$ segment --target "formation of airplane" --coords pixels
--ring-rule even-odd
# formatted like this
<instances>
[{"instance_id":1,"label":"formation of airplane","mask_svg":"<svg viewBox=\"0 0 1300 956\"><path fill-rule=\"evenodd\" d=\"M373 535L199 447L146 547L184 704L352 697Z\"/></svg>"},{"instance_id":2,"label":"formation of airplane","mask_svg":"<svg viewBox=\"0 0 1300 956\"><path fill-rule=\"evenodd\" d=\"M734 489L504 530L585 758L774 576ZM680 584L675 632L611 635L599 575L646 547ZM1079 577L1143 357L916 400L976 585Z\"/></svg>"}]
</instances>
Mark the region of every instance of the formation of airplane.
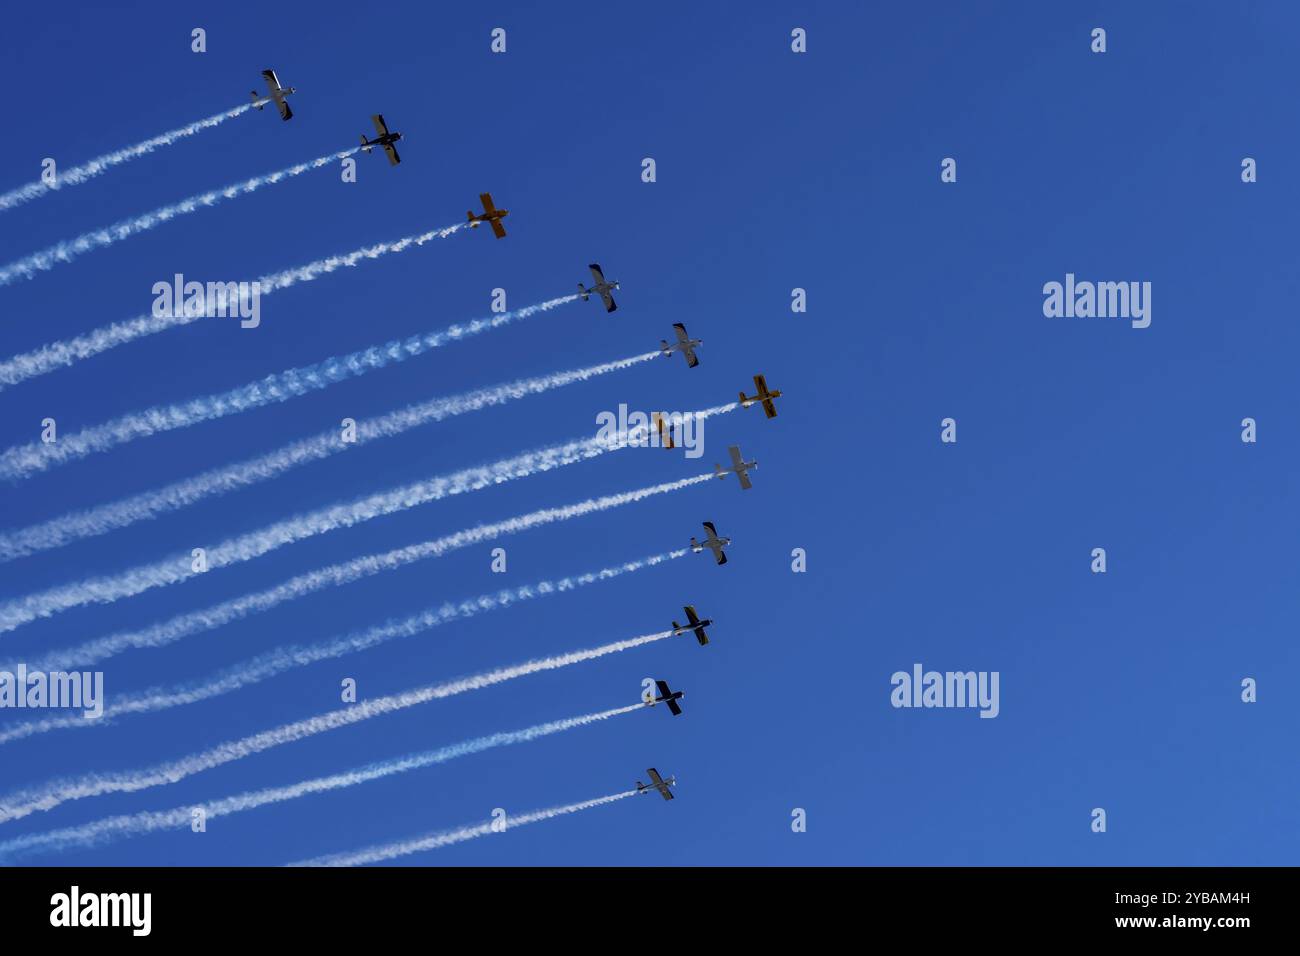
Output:
<instances>
[{"instance_id":1,"label":"formation of airplane","mask_svg":"<svg viewBox=\"0 0 1300 956\"><path fill-rule=\"evenodd\" d=\"M732 445L728 449L732 464L731 468L723 469L721 465L715 465L716 478L722 479L729 474L736 474L741 487L744 491L752 488L752 483L748 476L748 471L758 466L757 460L745 461L742 456L738 446Z\"/></svg>"},{"instance_id":2,"label":"formation of airplane","mask_svg":"<svg viewBox=\"0 0 1300 956\"><path fill-rule=\"evenodd\" d=\"M704 628L714 625L711 619L700 620L694 607L688 605L683 608L688 620L688 624L680 625L673 620L673 636L678 636L692 631L701 646L708 644L709 640Z\"/></svg>"},{"instance_id":3,"label":"formation of airplane","mask_svg":"<svg viewBox=\"0 0 1300 956\"><path fill-rule=\"evenodd\" d=\"M489 223L497 239L506 237L506 231L499 221L509 214L508 210L499 209L495 207L490 193L484 193L479 196L484 209L483 215L475 215L472 210L467 211L468 221L472 229L476 228L480 223L485 222Z\"/></svg>"},{"instance_id":4,"label":"formation of airplane","mask_svg":"<svg viewBox=\"0 0 1300 956\"><path fill-rule=\"evenodd\" d=\"M664 780L655 768L648 768L647 773L650 777L652 783L644 784L639 779L636 783L638 794L657 791L666 801L674 798L669 788L676 785L675 775Z\"/></svg>"},{"instance_id":5,"label":"formation of airplane","mask_svg":"<svg viewBox=\"0 0 1300 956\"><path fill-rule=\"evenodd\" d=\"M373 114L372 120L378 135L374 140L369 140L363 133L361 137L361 149L368 154L375 146L382 147L388 158L390 165L396 166L401 162L400 157L394 145L403 138L403 134L399 132L390 132L387 126L382 114Z\"/></svg>"},{"instance_id":6,"label":"formation of airplane","mask_svg":"<svg viewBox=\"0 0 1300 956\"><path fill-rule=\"evenodd\" d=\"M274 103L284 121L294 116L286 98L297 92L296 88L283 86L274 70L266 69L261 72L268 90L264 95L251 90L253 106L260 111L269 103ZM608 314L619 308L611 292L621 289L618 280L607 280L599 263L588 265L594 283L590 287L578 282L578 295L586 302L593 295L599 296ZM367 153L377 147L383 149L391 166L402 161L394 145L403 138L403 133L390 131L382 114L373 114L376 138L361 137L361 149ZM691 338L683 323L673 323L674 341L661 340L660 353L666 357L680 351L690 369L700 365L696 351L703 343L703 339ZM739 392L739 404L744 408L761 403L767 418L777 417L775 399L782 397L782 391L769 388L763 374L753 375L755 395ZM495 207L491 193L480 194L483 211L480 215L467 210L467 221L472 229L486 222L498 239L507 235L502 223L509 211ZM726 549L733 539L718 534L713 522L702 522L706 534L702 541L691 536L690 547L695 554L710 550L717 565L727 564ZM716 478L735 474L743 491L753 488L748 472L757 466L757 460L745 461L737 445L728 447L731 468L715 465ZM687 623L672 622L672 635L693 634L701 646L710 643L705 628L714 625L712 619L701 619L691 604L684 607ZM664 703L672 716L680 716L684 691L673 691L665 680L655 680L656 693L644 701L649 706ZM675 799L671 789L677 782L675 776L664 779L654 767L647 769L651 783L636 782L637 793L657 792L666 800ZM676 448L672 424L664 414L652 414L663 448Z\"/></svg>"},{"instance_id":7,"label":"formation of airplane","mask_svg":"<svg viewBox=\"0 0 1300 956\"><path fill-rule=\"evenodd\" d=\"M666 340L661 340L661 353L665 356L670 356L673 351L680 351L685 357L688 367L693 368L700 363L693 350L703 344L701 339L690 339L683 324L675 322L673 326L676 342L671 344Z\"/></svg>"},{"instance_id":8,"label":"formation of airplane","mask_svg":"<svg viewBox=\"0 0 1300 956\"><path fill-rule=\"evenodd\" d=\"M756 388L756 395L751 397L745 395L743 389L739 394L739 399L741 406L747 408L756 403L761 403L768 419L777 417L777 412L773 399L783 396L780 390L769 391L765 378L761 373L752 377Z\"/></svg>"},{"instance_id":9,"label":"formation of airplane","mask_svg":"<svg viewBox=\"0 0 1300 956\"><path fill-rule=\"evenodd\" d=\"M290 94L296 93L296 88L286 88L282 86L274 70L266 69L261 72L269 93L264 96L259 94L255 91L250 91L254 107L261 111L268 102L274 102L283 120L288 121L293 115L286 98Z\"/></svg>"},{"instance_id":10,"label":"formation of airplane","mask_svg":"<svg viewBox=\"0 0 1300 956\"><path fill-rule=\"evenodd\" d=\"M673 716L681 715L682 711L678 701L684 697L684 691L672 692L665 680L655 680L658 695L646 701L646 705L652 707L658 703L667 703L669 710Z\"/></svg>"},{"instance_id":11,"label":"formation of airplane","mask_svg":"<svg viewBox=\"0 0 1300 956\"><path fill-rule=\"evenodd\" d=\"M703 526L706 530L707 536L703 542L698 542L693 535L690 540L690 546L693 552L699 553L707 548L711 550L718 565L725 564L728 560L723 548L731 543L731 539L727 537L719 537L716 533L716 528L712 522L703 522Z\"/></svg>"},{"instance_id":12,"label":"formation of airplane","mask_svg":"<svg viewBox=\"0 0 1300 956\"><path fill-rule=\"evenodd\" d=\"M587 301L592 293L599 295L603 302L607 313L611 313L617 309L617 305L610 292L619 289L619 284L617 280L610 282L605 279L602 269L598 263L591 263L589 267L595 284L588 290L581 282L578 284L579 294L583 301Z\"/></svg>"}]
</instances>

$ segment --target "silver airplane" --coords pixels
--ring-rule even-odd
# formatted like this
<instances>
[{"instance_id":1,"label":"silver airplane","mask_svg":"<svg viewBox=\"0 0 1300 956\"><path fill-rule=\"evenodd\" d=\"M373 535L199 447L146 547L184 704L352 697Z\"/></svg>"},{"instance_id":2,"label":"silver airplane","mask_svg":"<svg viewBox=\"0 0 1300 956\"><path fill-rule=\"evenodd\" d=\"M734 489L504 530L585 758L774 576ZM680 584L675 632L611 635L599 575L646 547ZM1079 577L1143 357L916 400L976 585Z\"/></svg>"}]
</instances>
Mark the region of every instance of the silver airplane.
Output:
<instances>
[{"instance_id":1,"label":"silver airplane","mask_svg":"<svg viewBox=\"0 0 1300 956\"><path fill-rule=\"evenodd\" d=\"M644 785L639 779L636 784L638 794L644 793L657 792L661 794L665 800L675 799L669 788L676 785L675 775L664 780L654 767L647 770L652 782Z\"/></svg>"},{"instance_id":2,"label":"silver airplane","mask_svg":"<svg viewBox=\"0 0 1300 956\"><path fill-rule=\"evenodd\" d=\"M680 323L674 323L673 327L677 341L671 345L667 340L661 340L661 355L670 356L673 351L681 351L687 362L688 367L696 367L699 363L698 357L694 354L694 349L703 344L701 339L692 339L688 337L685 327Z\"/></svg>"},{"instance_id":3,"label":"silver airplane","mask_svg":"<svg viewBox=\"0 0 1300 956\"><path fill-rule=\"evenodd\" d=\"M280 83L274 70L268 69L262 71L268 90L268 96L259 95L256 91L250 91L254 107L260 111L269 102L274 102L283 120L288 121L293 115L286 98L288 95L296 93L296 87L284 88Z\"/></svg>"},{"instance_id":4,"label":"silver airplane","mask_svg":"<svg viewBox=\"0 0 1300 956\"><path fill-rule=\"evenodd\" d=\"M714 622L710 619L701 620L698 616L694 606L685 606L684 608L688 621L687 625L680 625L673 620L673 636L678 636L682 634L693 632L701 646L708 644L709 640L705 630L706 626L712 626Z\"/></svg>"},{"instance_id":5,"label":"silver airplane","mask_svg":"<svg viewBox=\"0 0 1300 956\"><path fill-rule=\"evenodd\" d=\"M382 114L374 114L371 119L378 135L374 140L370 140L363 134L361 138L361 149L368 153L376 146L382 147L391 165L397 166L401 160L394 144L403 138L403 134L399 132L390 132L387 126Z\"/></svg>"},{"instance_id":6,"label":"silver airplane","mask_svg":"<svg viewBox=\"0 0 1300 956\"><path fill-rule=\"evenodd\" d=\"M682 711L678 701L684 697L684 691L671 691L666 681L656 679L655 683L658 691L658 695L645 700L646 705L652 707L656 704L663 702L667 703L669 710L673 716L681 715Z\"/></svg>"},{"instance_id":7,"label":"silver airplane","mask_svg":"<svg viewBox=\"0 0 1300 956\"><path fill-rule=\"evenodd\" d=\"M610 292L620 288L619 282L615 280L611 282L606 280L599 263L591 263L589 267L595 284L590 288L586 288L582 283L578 284L579 294L583 301L587 301L592 293L599 295L603 302L607 313L611 313L617 309L617 305Z\"/></svg>"},{"instance_id":8,"label":"silver airplane","mask_svg":"<svg viewBox=\"0 0 1300 956\"><path fill-rule=\"evenodd\" d=\"M707 532L707 536L703 542L698 542L694 536L691 537L690 546L695 553L701 553L706 547L713 552L717 565L725 564L728 560L723 548L731 543L731 538L717 536L715 526L710 522L703 522L703 526Z\"/></svg>"},{"instance_id":9,"label":"silver airplane","mask_svg":"<svg viewBox=\"0 0 1300 956\"><path fill-rule=\"evenodd\" d=\"M716 478L722 478L733 473L737 475L741 488L745 490L752 488L752 483L748 476L748 471L758 466L757 460L745 461L742 457L738 446L729 446L729 453L732 463L732 467L724 470L721 465L715 465Z\"/></svg>"}]
</instances>

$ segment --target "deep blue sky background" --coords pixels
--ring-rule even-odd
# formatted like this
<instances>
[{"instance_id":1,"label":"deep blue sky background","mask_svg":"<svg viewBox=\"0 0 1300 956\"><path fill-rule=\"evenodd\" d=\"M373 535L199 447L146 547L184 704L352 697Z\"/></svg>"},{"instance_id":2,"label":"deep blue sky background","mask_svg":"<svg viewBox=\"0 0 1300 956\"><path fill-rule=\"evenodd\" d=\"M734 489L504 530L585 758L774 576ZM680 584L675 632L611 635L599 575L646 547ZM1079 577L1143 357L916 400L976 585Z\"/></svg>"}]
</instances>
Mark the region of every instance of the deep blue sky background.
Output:
<instances>
[{"instance_id":1,"label":"deep blue sky background","mask_svg":"<svg viewBox=\"0 0 1300 956\"><path fill-rule=\"evenodd\" d=\"M0 217L0 260L222 184L350 146L379 110L406 136L401 167L360 155L360 182L344 185L333 166L186 218L0 292L5 356L145 311L160 278L240 279L457 220L482 189L512 210L505 242L479 230L268 297L256 332L219 320L161 335L0 393L0 446L33 440L47 415L67 433L134 409L216 391L328 356L485 314L497 285L516 307L571 291L595 260L624 285L616 315L582 303L290 403L147 440L2 490L3 526L15 527L148 488L407 402L646 351L680 321L706 341L699 369L668 361L406 434L162 519L0 568L5 597L175 554L304 510L588 432L602 409L694 408L731 399L757 370L789 394L772 422L754 408L709 424L703 460L637 450L391 516L160 592L62 615L3 637L4 660L145 624L275 583L304 570L530 510L691 474L720 460L733 440L761 461L751 493L719 483L506 540L510 573L491 575L487 545L299 601L217 632L105 663L110 693L201 676L279 644L314 641L441 602L682 546L706 519L737 539L725 568L701 556L310 668L200 706L6 745L0 759L3 792L61 774L141 767L333 707L344 675L370 696L663 628L688 600L718 620L710 647L672 641L363 723L142 794L83 801L3 827L2 837L143 809L165 809L635 700L643 676L664 677L689 691L683 718L656 709L534 743L214 822L206 836L172 832L57 858L84 864L273 864L624 789L651 764L681 777L677 801L638 800L408 859L425 864L1283 864L1295 862L1296 480L1295 37L1300 18L1292 4L1042 4L985 4L222 4L195 15L173 4L128 3L54 15L29 4L8 12L0 69L12 105L0 189L32 179L45 155L67 166L242 102L268 65L298 89L292 123L258 112ZM1001 671L1002 715L891 709L889 675L918 661L928 668ZM1152 281L1153 324L1043 318L1041 286L1070 270L1086 279ZM1109 574L1089 574L1089 551L1108 549ZM1240 183L1241 157L1259 160L1259 184ZM791 27L808 29L810 53L790 53ZM1238 701L1243 676L1259 680L1259 704ZM1091 27L1108 29L1109 53L1089 52ZM1259 444L1238 440L1243 416L1259 420ZM939 444L943 417L958 419L958 445ZM494 26L508 29L508 54L487 51ZM808 314L790 313L792 287L808 288ZM1110 832L1090 833L1089 811L1106 807ZM944 156L958 159L958 184L939 183ZM208 29L208 53L190 53L192 27ZM791 548L807 548L808 573L790 573ZM658 183L639 181L642 157L658 160ZM790 832L791 808L807 809L808 833Z\"/></svg>"}]
</instances>

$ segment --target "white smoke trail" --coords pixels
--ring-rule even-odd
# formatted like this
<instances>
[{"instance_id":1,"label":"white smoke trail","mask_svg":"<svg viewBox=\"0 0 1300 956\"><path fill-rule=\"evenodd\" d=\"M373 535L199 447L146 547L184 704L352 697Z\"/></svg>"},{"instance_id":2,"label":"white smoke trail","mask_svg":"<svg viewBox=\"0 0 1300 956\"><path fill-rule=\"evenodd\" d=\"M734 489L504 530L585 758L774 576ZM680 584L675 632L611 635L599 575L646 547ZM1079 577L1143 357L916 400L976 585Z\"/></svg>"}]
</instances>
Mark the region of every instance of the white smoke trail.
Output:
<instances>
[{"instance_id":1,"label":"white smoke trail","mask_svg":"<svg viewBox=\"0 0 1300 956\"><path fill-rule=\"evenodd\" d=\"M139 216L133 217L64 241L0 267L0 286L8 285L21 278L30 279L39 272L52 270L57 264L67 263L91 250L108 246L174 219L218 204L223 201L252 193L265 186L272 185L355 154L361 147L354 147L199 194Z\"/></svg>"},{"instance_id":2,"label":"white smoke trail","mask_svg":"<svg viewBox=\"0 0 1300 956\"><path fill-rule=\"evenodd\" d=\"M470 491L599 454L601 439L592 439L585 451L577 449L556 460L546 456L494 475L491 470L474 469L451 476L434 478L368 496L349 503L334 505L284 520L205 549L206 571L196 571L190 553L179 555L113 575L94 578L52 588L0 604L0 633L75 607L98 603L110 603L155 588L179 583L226 566L253 560L271 551L302 540L424 504L460 492ZM714 477L710 472L629 494L649 495L684 487ZM575 514L601 509L589 502L557 510L579 509ZM605 450L612 450L626 445L605 442Z\"/></svg>"},{"instance_id":3,"label":"white smoke trail","mask_svg":"<svg viewBox=\"0 0 1300 956\"><path fill-rule=\"evenodd\" d=\"M600 712L552 721L515 731L495 733L432 750L372 763L362 767L289 785L246 792L199 805L206 819L213 819L334 790L348 788L387 777L444 763L499 747L530 742L544 737L601 722L642 709L646 705L639 703ZM196 806L186 806L170 810L113 816L82 825L27 835L0 843L0 862L40 852L61 852L74 847L89 847L164 830L188 828Z\"/></svg>"},{"instance_id":4,"label":"white smoke trail","mask_svg":"<svg viewBox=\"0 0 1300 956\"><path fill-rule=\"evenodd\" d=\"M0 478L22 479L65 463L109 450L127 442L289 400L407 359L451 341L446 330L421 336L422 349L394 351L388 346L363 350L271 376L226 392L197 398L178 404L150 408L68 435L61 435L58 442L14 446L0 453ZM385 437L415 426L544 391L648 361L660 354L656 351L594 367L523 380L451 398L437 399L403 409L370 423L367 437ZM294 446L294 459L304 462L346 449L336 429ZM548 302L526 308L542 309Z\"/></svg>"},{"instance_id":5,"label":"white smoke trail","mask_svg":"<svg viewBox=\"0 0 1300 956\"><path fill-rule=\"evenodd\" d=\"M390 621L316 645L283 647L231 667L206 680L188 682L172 688L153 687L133 694L118 695L105 707L102 718L88 720L78 714L53 716L37 720L11 724L0 730L0 744L56 730L109 726L112 719L135 714L150 713L206 700L256 684L294 668L366 650L395 639L414 636L448 623L465 619L540 597L561 594L675 560L687 554L689 549L680 549L578 575L533 584L427 609L404 619ZM199 618L202 622L196 629L211 629L221 617L218 608L177 619ZM158 647L184 637L174 629L147 646L139 642L132 646ZM234 601L227 605L248 605L251 600L285 590L288 584L274 590ZM68 668L28 664L29 671L49 672ZM106 649L102 640L95 649L101 659L107 650L122 651L124 646ZM14 673L16 664L1 669ZM62 655L72 658L76 651Z\"/></svg>"},{"instance_id":6,"label":"white smoke trail","mask_svg":"<svg viewBox=\"0 0 1300 956\"><path fill-rule=\"evenodd\" d=\"M360 850L323 856L291 864L289 866L344 867L377 863L478 838L494 832L494 820L482 823L441 831L410 839L371 847ZM571 814L636 796L639 791L631 790L581 802L511 816L507 818L507 829Z\"/></svg>"},{"instance_id":7,"label":"white smoke trail","mask_svg":"<svg viewBox=\"0 0 1300 956\"><path fill-rule=\"evenodd\" d=\"M585 368L525 379L464 394L415 404L357 424L355 441L344 445L337 430L331 429L260 456L213 469L199 475L116 502L69 514L17 531L0 533L0 563L64 545L78 539L98 535L193 504L203 499L277 477L287 471L375 439L392 437L413 428L631 367L657 356L653 352Z\"/></svg>"},{"instance_id":8,"label":"white smoke trail","mask_svg":"<svg viewBox=\"0 0 1300 956\"><path fill-rule=\"evenodd\" d=\"M44 346L34 351L14 356L0 363L0 390L138 339L200 320L204 315L187 315L183 309L173 309L170 315L156 317L150 314L105 326L83 335ZM354 266L363 260L376 258L450 236L466 227L467 223L461 222L448 227L436 229L314 261L305 265L265 275L254 281L260 284L261 296L313 280L342 268ZM421 337L390 344L384 348L420 347ZM559 301L571 301L576 295ZM466 333L463 327L456 337Z\"/></svg>"},{"instance_id":9,"label":"white smoke trail","mask_svg":"<svg viewBox=\"0 0 1300 956\"><path fill-rule=\"evenodd\" d=\"M88 775L77 779L62 779L0 797L0 823L10 822L40 811L48 811L66 802L113 793L134 792L175 783L194 775L282 745L436 700L481 689L543 671L553 670L642 646L674 636L669 630L519 664L443 683L406 691L280 726L241 739L225 742L198 753L142 770Z\"/></svg>"},{"instance_id":10,"label":"white smoke trail","mask_svg":"<svg viewBox=\"0 0 1300 956\"><path fill-rule=\"evenodd\" d=\"M31 183L0 195L0 211L5 211L66 186L81 184L113 167L147 154L162 146L166 146L242 114L251 108L251 102L165 133L130 147L106 154L81 165L64 171L58 174L55 185L50 186L41 181Z\"/></svg>"}]
</instances>

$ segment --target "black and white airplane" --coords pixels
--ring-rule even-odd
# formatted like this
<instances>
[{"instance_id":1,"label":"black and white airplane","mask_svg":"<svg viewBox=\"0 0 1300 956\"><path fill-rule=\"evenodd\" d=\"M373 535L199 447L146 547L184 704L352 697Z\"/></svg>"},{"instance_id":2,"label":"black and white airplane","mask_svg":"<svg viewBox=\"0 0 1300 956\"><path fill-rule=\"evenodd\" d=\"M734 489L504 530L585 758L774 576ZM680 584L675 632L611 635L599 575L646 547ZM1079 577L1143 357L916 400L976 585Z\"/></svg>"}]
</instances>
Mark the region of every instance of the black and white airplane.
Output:
<instances>
[{"instance_id":1,"label":"black and white airplane","mask_svg":"<svg viewBox=\"0 0 1300 956\"><path fill-rule=\"evenodd\" d=\"M674 799L669 787L676 786L675 775L664 780L655 768L649 768L647 772L651 779L651 784L643 784L639 779L636 783L638 793L659 792L666 801Z\"/></svg>"},{"instance_id":2,"label":"black and white airplane","mask_svg":"<svg viewBox=\"0 0 1300 956\"><path fill-rule=\"evenodd\" d=\"M290 94L296 93L296 88L283 88L274 70L266 69L261 72L268 89L268 95L263 96L252 90L251 95L254 107L261 111L268 102L274 102L283 120L288 121L293 115L286 98Z\"/></svg>"},{"instance_id":3,"label":"black and white airplane","mask_svg":"<svg viewBox=\"0 0 1300 956\"><path fill-rule=\"evenodd\" d=\"M372 120L378 135L374 140L370 140L363 134L361 138L361 149L368 153L376 146L382 147L391 165L398 165L401 160L394 144L403 138L403 134L399 132L390 132L387 126L382 114L373 114Z\"/></svg>"},{"instance_id":4,"label":"black and white airplane","mask_svg":"<svg viewBox=\"0 0 1300 956\"><path fill-rule=\"evenodd\" d=\"M779 390L769 390L764 375L759 374L752 376L756 389L756 396L745 396L744 390L739 393L739 399L741 406L747 408L756 403L761 403L767 418L773 418L777 416L777 411L773 399L781 397L783 393Z\"/></svg>"},{"instance_id":5,"label":"black and white airplane","mask_svg":"<svg viewBox=\"0 0 1300 956\"><path fill-rule=\"evenodd\" d=\"M738 446L729 446L729 453L732 463L732 467L724 470L721 465L715 465L716 477L721 478L733 473L737 475L741 488L745 490L752 488L752 483L748 476L748 471L757 467L757 460L745 461L742 457Z\"/></svg>"},{"instance_id":6,"label":"black and white airplane","mask_svg":"<svg viewBox=\"0 0 1300 956\"><path fill-rule=\"evenodd\" d=\"M689 544L694 553L701 553L706 547L712 551L718 565L725 564L728 560L723 548L731 543L731 538L717 536L714 524L710 522L703 522L703 526L707 532L707 536L703 542L698 542L693 535Z\"/></svg>"},{"instance_id":7,"label":"black and white airplane","mask_svg":"<svg viewBox=\"0 0 1300 956\"><path fill-rule=\"evenodd\" d=\"M595 284L590 288L586 288L582 283L578 284L579 294L583 301L587 301L592 293L599 295L603 302L607 313L611 313L617 309L617 305L610 292L619 289L619 282L615 280L611 282L606 280L599 263L591 263L589 267Z\"/></svg>"},{"instance_id":8,"label":"black and white airplane","mask_svg":"<svg viewBox=\"0 0 1300 956\"><path fill-rule=\"evenodd\" d=\"M696 367L699 363L698 357L694 354L694 349L703 344L701 339L690 339L683 324L675 322L673 326L677 342L671 344L666 340L661 340L661 353L666 356L670 356L673 351L680 351L685 357L688 367Z\"/></svg>"},{"instance_id":9,"label":"black and white airplane","mask_svg":"<svg viewBox=\"0 0 1300 956\"><path fill-rule=\"evenodd\" d=\"M705 630L706 626L712 626L714 622L710 619L701 620L698 616L694 606L685 606L684 610L688 620L687 625L680 625L673 620L673 637L690 632L694 632L698 642L702 646L708 644L709 640Z\"/></svg>"},{"instance_id":10,"label":"black and white airplane","mask_svg":"<svg viewBox=\"0 0 1300 956\"><path fill-rule=\"evenodd\" d=\"M684 691L672 692L665 680L655 680L658 695L645 701L646 705L652 707L657 703L666 702L669 710L673 716L681 715L682 711L678 701L684 697Z\"/></svg>"}]
</instances>

